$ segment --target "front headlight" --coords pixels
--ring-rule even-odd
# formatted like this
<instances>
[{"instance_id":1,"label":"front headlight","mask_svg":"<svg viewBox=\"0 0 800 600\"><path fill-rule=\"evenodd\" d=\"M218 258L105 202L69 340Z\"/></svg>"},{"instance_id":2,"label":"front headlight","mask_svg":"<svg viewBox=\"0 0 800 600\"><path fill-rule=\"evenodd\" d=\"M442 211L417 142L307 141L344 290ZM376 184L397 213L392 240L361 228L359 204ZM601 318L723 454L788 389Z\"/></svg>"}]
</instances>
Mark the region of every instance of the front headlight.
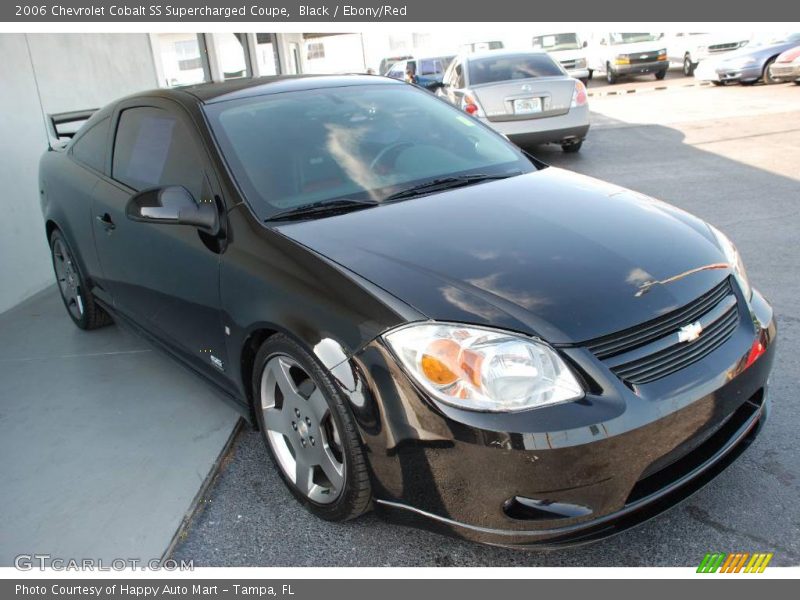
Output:
<instances>
[{"instance_id":1,"label":"front headlight","mask_svg":"<svg viewBox=\"0 0 800 600\"><path fill-rule=\"evenodd\" d=\"M408 325L385 334L384 338L411 376L429 393L439 401L462 409L491 412L512 412L552 405L583 398L583 391L575 376L553 348L543 342L512 333L456 324L428 322Z\"/></svg>"},{"instance_id":2,"label":"front headlight","mask_svg":"<svg viewBox=\"0 0 800 600\"><path fill-rule=\"evenodd\" d=\"M709 225L710 230L714 235L720 247L725 254L726 260L731 267L733 273L739 284L746 299L750 301L752 294L752 289L749 282L742 259L736 247L727 236L713 226Z\"/></svg>"},{"instance_id":3,"label":"front headlight","mask_svg":"<svg viewBox=\"0 0 800 600\"><path fill-rule=\"evenodd\" d=\"M575 68L578 69L582 69L586 67L587 63L586 59L584 58L580 58L575 60Z\"/></svg>"}]
</instances>

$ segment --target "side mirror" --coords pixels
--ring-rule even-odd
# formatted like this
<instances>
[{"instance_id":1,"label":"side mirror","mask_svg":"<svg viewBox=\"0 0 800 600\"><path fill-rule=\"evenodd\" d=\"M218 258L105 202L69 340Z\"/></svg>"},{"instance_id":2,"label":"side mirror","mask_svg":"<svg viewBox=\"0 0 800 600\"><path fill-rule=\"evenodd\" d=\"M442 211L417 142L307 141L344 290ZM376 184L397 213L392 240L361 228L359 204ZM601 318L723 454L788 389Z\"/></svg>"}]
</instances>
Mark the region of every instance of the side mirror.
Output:
<instances>
[{"instance_id":1,"label":"side mirror","mask_svg":"<svg viewBox=\"0 0 800 600\"><path fill-rule=\"evenodd\" d=\"M129 201L126 208L127 217L133 221L160 224L174 224L195 226L214 235L219 232L219 219L216 205L211 202L196 203L190 192L182 186L167 186L160 188L156 188L145 190L133 196Z\"/></svg>"},{"instance_id":2,"label":"side mirror","mask_svg":"<svg viewBox=\"0 0 800 600\"><path fill-rule=\"evenodd\" d=\"M605 39L601 39L599 43L601 44L599 45L606 45L606 41Z\"/></svg>"},{"instance_id":3,"label":"side mirror","mask_svg":"<svg viewBox=\"0 0 800 600\"><path fill-rule=\"evenodd\" d=\"M588 43L587 41L583 41L582 46L583 48L587 48L588 47Z\"/></svg>"}]
</instances>

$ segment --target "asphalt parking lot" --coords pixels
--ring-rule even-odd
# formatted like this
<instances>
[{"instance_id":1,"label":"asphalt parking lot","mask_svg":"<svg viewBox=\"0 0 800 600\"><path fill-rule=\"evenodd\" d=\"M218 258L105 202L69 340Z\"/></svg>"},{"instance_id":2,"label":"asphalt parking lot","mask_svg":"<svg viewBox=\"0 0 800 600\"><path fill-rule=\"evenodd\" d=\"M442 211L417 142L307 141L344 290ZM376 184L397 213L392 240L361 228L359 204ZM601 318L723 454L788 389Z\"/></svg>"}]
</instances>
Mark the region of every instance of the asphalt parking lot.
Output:
<instances>
[{"instance_id":1,"label":"asphalt parking lot","mask_svg":"<svg viewBox=\"0 0 800 600\"><path fill-rule=\"evenodd\" d=\"M485 547L423 531L387 524L370 514L347 524L331 524L314 518L294 501L269 461L259 434L244 427L173 555L201 566L695 566L707 551L775 552L772 565L800 565L800 452L797 443L800 403L795 392L800 374L800 174L800 85L735 87L685 86L694 81L673 75L657 85L648 78L623 84L619 89L637 88L637 93L590 98L594 125L579 155L565 155L556 147L533 150L549 164L601 178L668 201L714 223L734 239L744 258L752 282L773 302L779 326L779 349L771 382L772 415L757 442L729 469L685 503L635 529L593 545L557 551L516 551ZM604 83L591 83L590 91L604 89Z\"/></svg>"}]
</instances>

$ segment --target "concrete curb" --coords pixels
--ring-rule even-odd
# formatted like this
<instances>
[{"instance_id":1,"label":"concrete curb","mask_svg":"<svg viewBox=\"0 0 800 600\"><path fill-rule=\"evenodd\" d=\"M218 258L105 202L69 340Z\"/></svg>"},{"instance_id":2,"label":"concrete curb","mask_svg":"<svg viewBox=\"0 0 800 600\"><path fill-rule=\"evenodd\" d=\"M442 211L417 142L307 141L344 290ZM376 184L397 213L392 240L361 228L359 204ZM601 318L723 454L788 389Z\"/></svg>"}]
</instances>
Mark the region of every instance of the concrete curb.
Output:
<instances>
[{"instance_id":1,"label":"concrete curb","mask_svg":"<svg viewBox=\"0 0 800 600\"><path fill-rule=\"evenodd\" d=\"M592 92L587 90L587 97L593 97L616 96L623 96L631 94L640 93L669 90L670 89L679 89L695 87L702 87L711 86L710 82L703 81L701 82L672 85L662 85L653 87L641 88L633 88L617 90L601 91Z\"/></svg>"},{"instance_id":2,"label":"concrete curb","mask_svg":"<svg viewBox=\"0 0 800 600\"><path fill-rule=\"evenodd\" d=\"M170 558L176 547L185 537L195 516L202 510L203 503L232 451L239 434L244 427L246 422L243 418L239 418L218 456L201 485L201 486L187 510L181 522L161 558L162 563Z\"/></svg>"}]
</instances>

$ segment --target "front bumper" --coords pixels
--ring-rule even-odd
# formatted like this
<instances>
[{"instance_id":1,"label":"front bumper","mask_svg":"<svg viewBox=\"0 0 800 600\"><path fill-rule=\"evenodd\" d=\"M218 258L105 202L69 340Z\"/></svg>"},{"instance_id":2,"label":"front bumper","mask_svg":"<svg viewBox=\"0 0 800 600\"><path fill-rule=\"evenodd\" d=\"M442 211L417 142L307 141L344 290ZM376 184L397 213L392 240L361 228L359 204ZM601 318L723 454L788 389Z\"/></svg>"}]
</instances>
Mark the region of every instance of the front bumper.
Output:
<instances>
[{"instance_id":1,"label":"front bumper","mask_svg":"<svg viewBox=\"0 0 800 600\"><path fill-rule=\"evenodd\" d=\"M570 142L576 140L583 140L586 136L590 126L588 105L571 108L566 114L549 117L542 117L526 119L499 121L492 121L484 117L478 119L485 124L507 137L516 144L524 146L537 144Z\"/></svg>"},{"instance_id":2,"label":"front bumper","mask_svg":"<svg viewBox=\"0 0 800 600\"><path fill-rule=\"evenodd\" d=\"M792 63L773 63L770 68L770 75L775 79L782 81L795 81L800 80L800 63L794 62Z\"/></svg>"},{"instance_id":3,"label":"front bumper","mask_svg":"<svg viewBox=\"0 0 800 600\"><path fill-rule=\"evenodd\" d=\"M695 72L695 78L706 81L731 82L749 82L756 81L762 77L762 68L758 64L739 67L721 65L715 66L704 67L705 63L701 62L698 68Z\"/></svg>"},{"instance_id":4,"label":"front bumper","mask_svg":"<svg viewBox=\"0 0 800 600\"><path fill-rule=\"evenodd\" d=\"M554 547L587 542L618 533L674 506L721 472L756 438L767 416L767 381L774 357L776 329L770 306L756 294L751 321L744 319L735 335L706 358L656 382L633 391L579 348L562 349L565 356L590 383L586 397L578 402L514 414L475 413L433 403L411 382L379 339L371 343L355 357L334 370L356 418L369 461L377 510L388 518L495 545ZM754 334L767 340L765 353L747 368L745 364ZM759 323L760 331L754 332L751 323Z\"/></svg>"},{"instance_id":5,"label":"front bumper","mask_svg":"<svg viewBox=\"0 0 800 600\"><path fill-rule=\"evenodd\" d=\"M618 75L631 75L650 74L668 70L669 66L669 60L665 60L663 61L658 61L643 63L624 65L611 65L612 72Z\"/></svg>"}]
</instances>

